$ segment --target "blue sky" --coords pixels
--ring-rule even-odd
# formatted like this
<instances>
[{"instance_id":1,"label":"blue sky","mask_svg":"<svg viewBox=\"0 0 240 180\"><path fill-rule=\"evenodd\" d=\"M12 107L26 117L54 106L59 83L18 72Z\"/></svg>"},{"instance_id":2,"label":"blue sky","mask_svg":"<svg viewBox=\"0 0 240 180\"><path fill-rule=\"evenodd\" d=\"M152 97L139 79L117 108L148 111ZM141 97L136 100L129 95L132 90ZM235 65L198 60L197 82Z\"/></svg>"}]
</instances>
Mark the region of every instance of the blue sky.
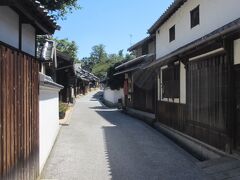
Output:
<instances>
[{"instance_id":1,"label":"blue sky","mask_svg":"<svg viewBox=\"0 0 240 180\"><path fill-rule=\"evenodd\" d=\"M55 33L55 37L60 38L67 38L70 40L74 40L78 44L79 50L79 58L88 57L92 47L98 44L105 44L107 53L116 53L123 48L125 53L130 45L130 39L132 39L132 45L147 36L147 31L151 26L155 22L171 3L174 0L79 0L79 3L82 9L68 15L66 20L57 22L62 27L61 30ZM129 38L131 34L133 38Z\"/></svg>"}]
</instances>

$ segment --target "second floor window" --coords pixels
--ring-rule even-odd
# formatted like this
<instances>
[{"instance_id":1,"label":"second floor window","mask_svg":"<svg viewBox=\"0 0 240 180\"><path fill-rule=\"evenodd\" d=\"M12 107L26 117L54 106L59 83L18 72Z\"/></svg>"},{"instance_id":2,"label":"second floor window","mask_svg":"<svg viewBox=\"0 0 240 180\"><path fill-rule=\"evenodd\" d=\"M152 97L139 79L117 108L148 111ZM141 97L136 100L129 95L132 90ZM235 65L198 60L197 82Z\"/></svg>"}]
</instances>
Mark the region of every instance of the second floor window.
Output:
<instances>
[{"instance_id":1,"label":"second floor window","mask_svg":"<svg viewBox=\"0 0 240 180\"><path fill-rule=\"evenodd\" d=\"M175 40L175 25L173 26L169 29L169 42L171 42Z\"/></svg>"},{"instance_id":2,"label":"second floor window","mask_svg":"<svg viewBox=\"0 0 240 180\"><path fill-rule=\"evenodd\" d=\"M198 6L190 12L191 16L191 28L192 28L200 24L200 17L199 6Z\"/></svg>"}]
</instances>

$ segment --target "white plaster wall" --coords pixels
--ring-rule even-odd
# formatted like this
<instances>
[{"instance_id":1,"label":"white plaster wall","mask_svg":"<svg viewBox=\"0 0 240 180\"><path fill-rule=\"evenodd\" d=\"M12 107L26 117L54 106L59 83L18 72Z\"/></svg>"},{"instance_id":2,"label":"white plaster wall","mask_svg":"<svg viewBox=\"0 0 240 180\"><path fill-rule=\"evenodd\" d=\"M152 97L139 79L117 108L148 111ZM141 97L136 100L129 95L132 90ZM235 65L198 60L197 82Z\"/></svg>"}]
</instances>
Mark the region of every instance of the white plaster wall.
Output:
<instances>
[{"instance_id":1,"label":"white plaster wall","mask_svg":"<svg viewBox=\"0 0 240 180\"><path fill-rule=\"evenodd\" d=\"M59 97L59 91L42 87L40 87L40 95L39 99L40 103L39 112L40 117L39 122L40 132L39 130L40 144L40 155L39 159L40 167L40 172L41 172L48 157L53 146L58 133L60 128L59 123L59 100L58 95Z\"/></svg>"},{"instance_id":2,"label":"white plaster wall","mask_svg":"<svg viewBox=\"0 0 240 180\"><path fill-rule=\"evenodd\" d=\"M234 41L234 64L237 65L235 64L240 64L240 39L238 39Z\"/></svg>"},{"instance_id":3,"label":"white plaster wall","mask_svg":"<svg viewBox=\"0 0 240 180\"><path fill-rule=\"evenodd\" d=\"M159 58L170 53L175 50L217 29L240 17L240 9L239 11L240 4L240 0L188 0L174 15L159 28L159 35L156 31L156 41L157 39L156 46L157 51L156 54L157 58ZM192 29L191 30L190 17L190 11L198 6L200 4L200 24ZM174 24L176 27L176 38L173 42L169 42L169 30Z\"/></svg>"},{"instance_id":4,"label":"white plaster wall","mask_svg":"<svg viewBox=\"0 0 240 180\"><path fill-rule=\"evenodd\" d=\"M35 28L29 24L22 24L22 51L23 51L31 55L35 56Z\"/></svg>"},{"instance_id":5,"label":"white plaster wall","mask_svg":"<svg viewBox=\"0 0 240 180\"><path fill-rule=\"evenodd\" d=\"M185 104L186 104L186 70L185 66L181 61L180 66L180 103Z\"/></svg>"},{"instance_id":6,"label":"white plaster wall","mask_svg":"<svg viewBox=\"0 0 240 180\"><path fill-rule=\"evenodd\" d=\"M19 48L19 17L17 13L10 8L6 6L0 6L0 41L1 41L12 46L16 48Z\"/></svg>"},{"instance_id":7,"label":"white plaster wall","mask_svg":"<svg viewBox=\"0 0 240 180\"><path fill-rule=\"evenodd\" d=\"M117 90L111 90L110 88L106 88L104 91L104 99L114 104L118 103L118 99L123 99L124 97L124 91L123 89Z\"/></svg>"}]
</instances>

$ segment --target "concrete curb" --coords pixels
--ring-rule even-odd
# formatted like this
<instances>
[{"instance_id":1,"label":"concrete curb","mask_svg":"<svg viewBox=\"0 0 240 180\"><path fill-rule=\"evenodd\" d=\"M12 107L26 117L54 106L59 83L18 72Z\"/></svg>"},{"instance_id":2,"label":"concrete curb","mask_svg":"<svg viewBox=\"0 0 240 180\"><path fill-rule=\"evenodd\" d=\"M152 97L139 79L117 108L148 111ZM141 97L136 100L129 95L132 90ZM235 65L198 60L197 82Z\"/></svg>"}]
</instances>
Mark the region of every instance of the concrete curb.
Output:
<instances>
[{"instance_id":1,"label":"concrete curb","mask_svg":"<svg viewBox=\"0 0 240 180\"><path fill-rule=\"evenodd\" d=\"M235 158L232 154L228 154L209 145L198 140L183 133L182 133L156 121L156 119L147 115L150 113L146 113L133 109L126 108L128 109L121 111L124 113L138 119L143 121L167 137L172 140L181 147L198 159L202 161L212 159L223 157L228 157Z\"/></svg>"},{"instance_id":2,"label":"concrete curb","mask_svg":"<svg viewBox=\"0 0 240 180\"><path fill-rule=\"evenodd\" d=\"M122 111L122 112L131 116L135 118L139 119L143 121L149 125L153 127L154 127L155 119L155 117L153 117L150 115L149 114L151 113L147 113L133 109L128 108Z\"/></svg>"},{"instance_id":3,"label":"concrete curb","mask_svg":"<svg viewBox=\"0 0 240 180\"><path fill-rule=\"evenodd\" d=\"M231 155L217 149L192 137L173 129L166 126L165 125L158 122L157 121L154 125L154 128L166 136L171 139L175 142L181 147L187 151L198 159L202 161L212 159L218 158L226 156L228 157L232 157Z\"/></svg>"}]
</instances>

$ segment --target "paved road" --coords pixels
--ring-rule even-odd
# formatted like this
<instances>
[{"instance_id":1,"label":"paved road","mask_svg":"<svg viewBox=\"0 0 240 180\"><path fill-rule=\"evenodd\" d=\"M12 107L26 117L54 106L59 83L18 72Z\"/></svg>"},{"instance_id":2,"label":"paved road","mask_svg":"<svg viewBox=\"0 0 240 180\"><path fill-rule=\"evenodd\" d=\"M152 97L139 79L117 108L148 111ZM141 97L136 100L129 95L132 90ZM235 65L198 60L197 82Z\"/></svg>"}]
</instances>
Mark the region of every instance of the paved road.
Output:
<instances>
[{"instance_id":1,"label":"paved road","mask_svg":"<svg viewBox=\"0 0 240 180\"><path fill-rule=\"evenodd\" d=\"M207 179L202 170L196 166L196 160L182 149L164 136L147 125L140 121L123 114L115 109L109 109L102 106L96 98L97 96L92 93L77 100L73 113L70 125L62 127L58 138L42 174L42 179L77 180L107 180L111 179L116 180L200 180Z\"/></svg>"}]
</instances>

